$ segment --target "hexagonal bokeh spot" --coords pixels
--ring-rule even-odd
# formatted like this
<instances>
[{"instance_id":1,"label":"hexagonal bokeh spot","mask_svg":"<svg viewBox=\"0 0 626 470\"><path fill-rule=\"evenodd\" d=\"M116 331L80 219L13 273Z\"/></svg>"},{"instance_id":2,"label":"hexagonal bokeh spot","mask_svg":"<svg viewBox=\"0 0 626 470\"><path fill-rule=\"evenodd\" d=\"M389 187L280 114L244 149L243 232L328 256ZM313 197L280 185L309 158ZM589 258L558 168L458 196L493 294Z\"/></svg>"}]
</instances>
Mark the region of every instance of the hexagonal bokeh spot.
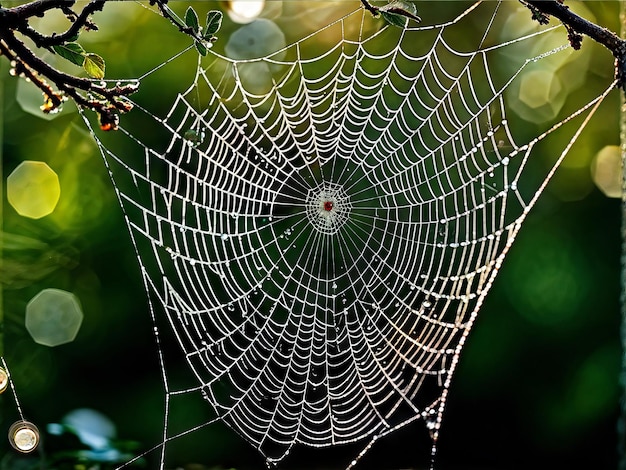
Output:
<instances>
[{"instance_id":1,"label":"hexagonal bokeh spot","mask_svg":"<svg viewBox=\"0 0 626 470\"><path fill-rule=\"evenodd\" d=\"M511 101L511 107L522 118L530 122L541 123L555 118L558 114L564 104L567 94L566 90L563 86L560 78L553 71L545 70L532 70L523 74L519 82L518 99Z\"/></svg>"},{"instance_id":2,"label":"hexagonal bokeh spot","mask_svg":"<svg viewBox=\"0 0 626 470\"><path fill-rule=\"evenodd\" d=\"M56 206L60 197L60 186L57 174L44 162L32 161L24 161L7 177L7 197L10 204L20 215L34 219L38 219L52 213Z\"/></svg>"},{"instance_id":3,"label":"hexagonal bokeh spot","mask_svg":"<svg viewBox=\"0 0 626 470\"><path fill-rule=\"evenodd\" d=\"M42 345L53 347L73 341L79 331L83 317L82 309L77 298L71 293L57 289L44 289L31 299L26 308L26 327L35 342Z\"/></svg>"},{"instance_id":4,"label":"hexagonal bokeh spot","mask_svg":"<svg viewBox=\"0 0 626 470\"><path fill-rule=\"evenodd\" d=\"M619 146L615 145L607 145L594 156L591 167L591 172L593 180L596 185L607 197L616 198L620 198L622 194L622 171L621 150Z\"/></svg>"}]
</instances>

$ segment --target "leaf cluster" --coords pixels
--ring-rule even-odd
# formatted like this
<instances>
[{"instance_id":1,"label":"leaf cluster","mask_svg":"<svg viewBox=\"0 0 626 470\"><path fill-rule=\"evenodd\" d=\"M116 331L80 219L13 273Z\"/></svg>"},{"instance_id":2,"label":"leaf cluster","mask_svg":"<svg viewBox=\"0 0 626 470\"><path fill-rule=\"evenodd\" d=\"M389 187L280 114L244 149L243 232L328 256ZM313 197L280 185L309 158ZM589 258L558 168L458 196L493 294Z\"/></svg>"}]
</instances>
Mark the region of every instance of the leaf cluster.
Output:
<instances>
[{"instance_id":1,"label":"leaf cluster","mask_svg":"<svg viewBox=\"0 0 626 470\"><path fill-rule=\"evenodd\" d=\"M76 65L81 66L90 77L97 79L103 79L105 75L105 60L100 56L93 53L87 53L80 44L73 42L69 42L67 43L53 46L53 50L60 56Z\"/></svg>"},{"instance_id":2,"label":"leaf cluster","mask_svg":"<svg viewBox=\"0 0 626 470\"><path fill-rule=\"evenodd\" d=\"M194 44L199 54L205 57L208 53L208 49L217 38L215 34L221 27L223 16L220 11L209 11L207 15L206 24L204 30L200 25L198 15L190 5L185 14L184 22L187 27L191 29L194 34L195 38Z\"/></svg>"},{"instance_id":3,"label":"leaf cluster","mask_svg":"<svg viewBox=\"0 0 626 470\"><path fill-rule=\"evenodd\" d=\"M412 20L419 23L421 19L417 14L417 8L414 3L404 0L393 0L380 7L370 4L368 0L361 0L361 2L366 10L367 10L375 17L382 17L387 23L401 28L405 28L409 20Z\"/></svg>"},{"instance_id":4,"label":"leaf cluster","mask_svg":"<svg viewBox=\"0 0 626 470\"><path fill-rule=\"evenodd\" d=\"M87 51L77 42L82 31L96 31L99 27L90 19L94 13L103 9L108 0L90 0L80 3L75 0L33 0L11 8L5 8L0 3L0 53L12 63L12 74L29 80L43 92L43 104L40 108L46 113L54 113L60 109L64 101L70 98L81 108L96 112L103 130L117 130L120 115L127 112L133 107L126 97L138 90L138 82L127 85L108 85L101 81L105 75L105 59L98 55ZM183 21L167 6L167 0L150 0L150 4L157 5L161 14L184 33L192 37L196 48L204 56L216 39L215 34L221 27L222 13L218 11L210 11L207 16L206 25L201 27L196 13L190 6ZM52 11L59 11L72 23L67 30L59 34L44 35L30 25L31 19L45 16ZM35 54L35 48L44 48L82 68L90 78L84 78L58 70ZM29 38L34 46L25 43L21 37ZM81 9L74 10L79 4Z\"/></svg>"}]
</instances>

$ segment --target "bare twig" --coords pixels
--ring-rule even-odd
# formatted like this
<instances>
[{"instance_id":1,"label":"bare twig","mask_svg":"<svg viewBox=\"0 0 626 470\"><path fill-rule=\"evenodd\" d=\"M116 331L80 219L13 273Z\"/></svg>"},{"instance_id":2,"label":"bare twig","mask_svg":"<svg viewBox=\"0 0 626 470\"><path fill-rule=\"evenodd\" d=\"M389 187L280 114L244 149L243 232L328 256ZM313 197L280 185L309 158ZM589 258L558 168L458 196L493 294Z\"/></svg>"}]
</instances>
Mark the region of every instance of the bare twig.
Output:
<instances>
[{"instance_id":1,"label":"bare twig","mask_svg":"<svg viewBox=\"0 0 626 470\"><path fill-rule=\"evenodd\" d=\"M46 112L55 112L67 98L73 99L78 106L95 111L99 117L102 127L108 130L117 128L118 114L131 110L131 104L124 98L138 89L136 85L118 86L108 86L102 82L79 77L59 71L40 58L18 37L18 33L31 39L37 47L43 47L50 50L54 46L64 44L76 38L81 30L90 30L97 29L90 16L103 8L107 0L90 0L78 14L72 10L76 0L35 0L29 3L12 8L0 7L0 52L12 62L14 74L27 78L42 91L44 96L42 110ZM34 30L29 23L32 18L44 16L48 11L61 10L71 23L67 31L59 35L46 36ZM54 84L54 88L48 81Z\"/></svg>"},{"instance_id":2,"label":"bare twig","mask_svg":"<svg viewBox=\"0 0 626 470\"><path fill-rule=\"evenodd\" d=\"M119 115L130 110L132 106L126 97L137 90L138 84L108 86L105 82L79 77L59 71L37 56L34 51L20 37L28 37L37 47L57 52L55 48L76 40L80 32L86 30L97 30L97 25L90 19L93 14L103 9L108 0L88 0L80 11L75 11L76 0L34 0L28 3L11 8L0 7L0 54L6 56L12 63L13 74L28 78L44 94L42 110L46 112L56 112L67 98L71 98L78 106L95 111L99 117L102 128L106 130L116 129L119 119ZM60 34L45 35L31 27L30 20L36 17L42 17L52 10L61 11L71 24L66 31ZM197 31L185 24L167 5L167 0L151 0L151 4L156 5L163 16L178 27L180 31L191 36L198 42L204 41Z\"/></svg>"},{"instance_id":3,"label":"bare twig","mask_svg":"<svg viewBox=\"0 0 626 470\"><path fill-rule=\"evenodd\" d=\"M91 30L97 30L97 26L90 20L91 15L96 12L102 10L107 0L93 0L85 6L79 14L74 13L70 8L66 1L63 6L64 12L68 18L72 23L70 27L64 32L60 34L54 34L50 36L43 35L31 28L28 24L24 27L19 29L20 32L31 39L39 47L44 47L48 48L55 45L59 45L71 40L77 36L82 29Z\"/></svg>"},{"instance_id":4,"label":"bare twig","mask_svg":"<svg viewBox=\"0 0 626 470\"><path fill-rule=\"evenodd\" d=\"M533 18L542 23L548 22L548 17L552 16L562 22L568 31L568 37L573 48L578 49L581 47L582 35L585 35L609 49L616 59L616 77L620 86L624 90L626 82L626 42L617 35L609 30L589 21L574 13L565 5L561 1L555 0L548 1L534 0L521 0L523 4L527 5L533 13Z\"/></svg>"},{"instance_id":5,"label":"bare twig","mask_svg":"<svg viewBox=\"0 0 626 470\"><path fill-rule=\"evenodd\" d=\"M361 0L361 2L364 8L374 16L378 16L379 12L379 8L373 5L367 0Z\"/></svg>"}]
</instances>

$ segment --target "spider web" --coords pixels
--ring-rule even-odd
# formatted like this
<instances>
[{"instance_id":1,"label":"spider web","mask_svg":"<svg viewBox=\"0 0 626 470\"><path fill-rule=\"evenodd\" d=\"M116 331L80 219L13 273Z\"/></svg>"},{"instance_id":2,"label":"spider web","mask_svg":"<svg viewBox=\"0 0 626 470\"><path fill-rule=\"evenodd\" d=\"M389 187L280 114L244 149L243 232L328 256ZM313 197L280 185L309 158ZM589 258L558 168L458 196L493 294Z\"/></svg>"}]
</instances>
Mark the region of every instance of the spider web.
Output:
<instances>
[{"instance_id":1,"label":"spider web","mask_svg":"<svg viewBox=\"0 0 626 470\"><path fill-rule=\"evenodd\" d=\"M430 434L434 455L451 378L476 315L524 218L606 92L566 118L530 132L521 121L517 130L507 117L507 93L524 72L568 50L543 46L542 38L554 28L537 29L521 37L498 41L496 33L503 25L497 2L478 3L452 21L437 25L392 27L370 17L355 1L355 10L266 57L236 60L214 51L199 63L191 85L161 117L146 104L135 104L136 126L130 117L113 136L92 131L109 169L136 248L153 316L166 394L166 411L161 460L163 466L165 443L198 427L176 433L167 428L172 399L199 393L222 420L259 450L270 464L279 464L296 444L320 448L358 442L364 449L349 466L353 466L378 439L416 421ZM174 388L161 334L171 330L196 380L192 387ZM555 157L539 180L525 179L535 148L548 142ZM472 16L481 19L483 30L473 38L462 37ZM162 65L175 66L177 58Z\"/></svg>"}]
</instances>

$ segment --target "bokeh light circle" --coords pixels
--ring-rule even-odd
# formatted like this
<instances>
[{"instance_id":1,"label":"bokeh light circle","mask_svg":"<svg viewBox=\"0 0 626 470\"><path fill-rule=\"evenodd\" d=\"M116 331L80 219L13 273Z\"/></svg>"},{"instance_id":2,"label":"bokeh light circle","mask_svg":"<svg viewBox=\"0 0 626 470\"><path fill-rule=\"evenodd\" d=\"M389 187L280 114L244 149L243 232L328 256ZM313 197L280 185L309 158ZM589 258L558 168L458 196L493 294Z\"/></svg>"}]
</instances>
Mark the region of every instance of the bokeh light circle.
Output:
<instances>
[{"instance_id":1,"label":"bokeh light circle","mask_svg":"<svg viewBox=\"0 0 626 470\"><path fill-rule=\"evenodd\" d=\"M38 219L48 215L53 212L59 200L61 190L58 176L46 163L38 161L24 161L7 177L7 197L10 204L20 215L34 219Z\"/></svg>"},{"instance_id":2,"label":"bokeh light circle","mask_svg":"<svg viewBox=\"0 0 626 470\"><path fill-rule=\"evenodd\" d=\"M83 317L83 313L77 298L71 293L57 289L45 289L40 292L27 304L25 325L28 331L35 342L42 345L53 347L73 341L79 331Z\"/></svg>"},{"instance_id":3,"label":"bokeh light circle","mask_svg":"<svg viewBox=\"0 0 626 470\"><path fill-rule=\"evenodd\" d=\"M17 421L9 429L9 441L12 447L16 450L23 453L29 453L35 450L39 443L40 437L38 429L34 424L27 421Z\"/></svg>"}]
</instances>

